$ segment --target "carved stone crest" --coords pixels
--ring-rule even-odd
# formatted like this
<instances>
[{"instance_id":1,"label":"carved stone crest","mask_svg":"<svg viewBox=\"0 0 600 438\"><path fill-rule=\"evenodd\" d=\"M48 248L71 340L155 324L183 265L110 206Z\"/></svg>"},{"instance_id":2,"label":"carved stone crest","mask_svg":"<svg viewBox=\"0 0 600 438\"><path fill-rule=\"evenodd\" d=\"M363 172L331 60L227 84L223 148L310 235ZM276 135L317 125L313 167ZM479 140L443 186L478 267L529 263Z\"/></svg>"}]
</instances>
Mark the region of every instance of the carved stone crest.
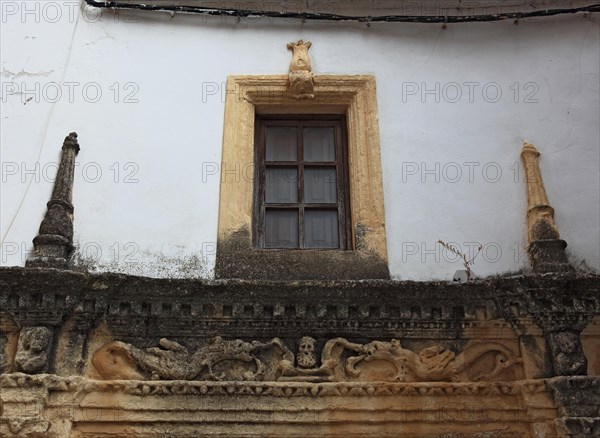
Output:
<instances>
[{"instance_id":1,"label":"carved stone crest","mask_svg":"<svg viewBox=\"0 0 600 438\"><path fill-rule=\"evenodd\" d=\"M292 51L292 59L289 70L289 82L290 92L292 96L298 99L314 99L314 79L312 73L312 67L310 58L308 51L312 44L311 42L306 42L300 40L297 42L292 42L287 45L288 49Z\"/></svg>"}]
</instances>

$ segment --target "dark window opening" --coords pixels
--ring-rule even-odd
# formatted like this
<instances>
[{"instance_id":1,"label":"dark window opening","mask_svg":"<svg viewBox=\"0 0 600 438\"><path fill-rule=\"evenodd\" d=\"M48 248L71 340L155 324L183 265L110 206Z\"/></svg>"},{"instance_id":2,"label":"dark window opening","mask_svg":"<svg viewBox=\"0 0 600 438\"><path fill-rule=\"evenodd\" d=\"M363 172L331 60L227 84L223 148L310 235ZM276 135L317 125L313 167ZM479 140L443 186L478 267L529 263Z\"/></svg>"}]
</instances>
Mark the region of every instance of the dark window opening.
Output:
<instances>
[{"instance_id":1,"label":"dark window opening","mask_svg":"<svg viewBox=\"0 0 600 438\"><path fill-rule=\"evenodd\" d=\"M254 244L258 249L349 249L349 222L345 116L316 115L312 116L258 116L256 122L255 174L256 178L254 203Z\"/></svg>"}]
</instances>

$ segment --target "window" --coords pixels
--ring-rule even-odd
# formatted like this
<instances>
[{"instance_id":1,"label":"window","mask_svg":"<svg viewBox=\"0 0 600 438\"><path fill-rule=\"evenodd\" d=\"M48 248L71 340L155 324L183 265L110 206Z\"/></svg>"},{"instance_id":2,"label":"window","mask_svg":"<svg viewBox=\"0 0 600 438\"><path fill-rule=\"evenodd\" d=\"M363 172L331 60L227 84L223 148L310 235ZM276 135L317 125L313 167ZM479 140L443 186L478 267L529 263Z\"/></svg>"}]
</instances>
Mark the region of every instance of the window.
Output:
<instances>
[{"instance_id":1,"label":"window","mask_svg":"<svg viewBox=\"0 0 600 438\"><path fill-rule=\"evenodd\" d=\"M256 122L256 159L257 183L255 187L254 218L254 239L255 247L267 249L345 249L349 248L347 174L345 117L337 115L303 116L259 116Z\"/></svg>"},{"instance_id":2,"label":"window","mask_svg":"<svg viewBox=\"0 0 600 438\"><path fill-rule=\"evenodd\" d=\"M367 279L389 278L385 225L375 77L366 75L314 75L315 99L296 99L289 93L289 79L287 75L229 76L226 88L216 262L215 278L229 278L285 281L294 280ZM295 158L284 146L273 158L270 151L269 160L277 170L271 170L271 183L278 182L270 188L269 202L265 202L267 175L266 126L296 128ZM324 151L314 159L312 149L306 154L304 126L311 128L334 126L334 150L341 147L341 152L335 152L335 163ZM319 184L319 175L335 166L335 201L332 202L331 184ZM257 158L258 134L264 130L262 171ZM274 211L275 220L269 219L269 225L273 230L267 247L265 233L267 228L265 212ZM321 142L329 141L322 130L309 131L308 138L313 135ZM312 184L311 170L317 174L315 186L305 188L307 170ZM297 173L295 187L289 180L294 178L294 168ZM275 136L286 138L284 133L275 131ZM333 220L333 212L337 212L337 220ZM304 190L310 191L308 201ZM338 242L334 239L336 225Z\"/></svg>"}]
</instances>

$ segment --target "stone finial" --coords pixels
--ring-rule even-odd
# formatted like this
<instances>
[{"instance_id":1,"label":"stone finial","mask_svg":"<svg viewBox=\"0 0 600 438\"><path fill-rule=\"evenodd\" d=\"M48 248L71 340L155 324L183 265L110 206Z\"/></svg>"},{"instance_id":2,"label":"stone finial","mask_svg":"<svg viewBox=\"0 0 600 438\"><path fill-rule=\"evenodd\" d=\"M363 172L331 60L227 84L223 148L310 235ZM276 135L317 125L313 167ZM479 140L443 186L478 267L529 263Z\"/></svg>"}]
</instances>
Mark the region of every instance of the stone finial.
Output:
<instances>
[{"instance_id":1,"label":"stone finial","mask_svg":"<svg viewBox=\"0 0 600 438\"><path fill-rule=\"evenodd\" d=\"M73 216L72 193L74 177L75 158L80 149L77 139L77 134L73 132L65 138L62 148L61 157L50 201L47 204L47 212L40 226L38 235L33 240L35 251L34 257L25 264L30 267L45 267L66 268L68 260L73 250Z\"/></svg>"},{"instance_id":2,"label":"stone finial","mask_svg":"<svg viewBox=\"0 0 600 438\"><path fill-rule=\"evenodd\" d=\"M546 193L542 178L538 160L540 154L533 144L524 141L521 156L525 170L527 190L528 209L527 209L529 252L532 259L534 270L542 272L562 271L572 269L569 265L564 251L567 245L565 241L561 239L554 218L554 210L550 205Z\"/></svg>"},{"instance_id":3,"label":"stone finial","mask_svg":"<svg viewBox=\"0 0 600 438\"><path fill-rule=\"evenodd\" d=\"M289 72L289 82L290 92L292 96L298 99L314 99L314 79L312 73L312 67L310 58L308 51L312 44L311 42L306 42L300 40L297 42L292 42L287 45L288 49L293 51Z\"/></svg>"}]
</instances>

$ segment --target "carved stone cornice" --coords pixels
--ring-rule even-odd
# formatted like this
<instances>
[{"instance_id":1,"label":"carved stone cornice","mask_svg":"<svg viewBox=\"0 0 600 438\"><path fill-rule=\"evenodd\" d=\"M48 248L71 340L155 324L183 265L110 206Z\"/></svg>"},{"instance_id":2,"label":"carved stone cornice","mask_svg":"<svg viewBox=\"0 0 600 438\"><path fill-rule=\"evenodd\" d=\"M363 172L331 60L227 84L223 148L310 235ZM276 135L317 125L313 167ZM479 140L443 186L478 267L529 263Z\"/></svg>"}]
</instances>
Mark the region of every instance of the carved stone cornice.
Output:
<instances>
[{"instance_id":1,"label":"carved stone cornice","mask_svg":"<svg viewBox=\"0 0 600 438\"><path fill-rule=\"evenodd\" d=\"M339 336L361 336L367 338L414 336L425 332L437 333L438 337L454 337L465 330L475 330L480 322L502 319L507 322L524 318L533 318L548 333L566 328L579 330L592 317L600 313L599 275L578 276L572 275L521 276L493 279L461 285L438 282L419 283L387 281L286 282L167 280L134 277L115 274L84 274L75 272L24 268L0 268L0 307L19 326L57 326L71 314L85 325L100 317L110 321L118 338L128 342L142 326L147 335L162 337L187 337L241 336L257 339L269 339L274 336L297 335L299 329L314 337L335 330Z\"/></svg>"}]
</instances>

